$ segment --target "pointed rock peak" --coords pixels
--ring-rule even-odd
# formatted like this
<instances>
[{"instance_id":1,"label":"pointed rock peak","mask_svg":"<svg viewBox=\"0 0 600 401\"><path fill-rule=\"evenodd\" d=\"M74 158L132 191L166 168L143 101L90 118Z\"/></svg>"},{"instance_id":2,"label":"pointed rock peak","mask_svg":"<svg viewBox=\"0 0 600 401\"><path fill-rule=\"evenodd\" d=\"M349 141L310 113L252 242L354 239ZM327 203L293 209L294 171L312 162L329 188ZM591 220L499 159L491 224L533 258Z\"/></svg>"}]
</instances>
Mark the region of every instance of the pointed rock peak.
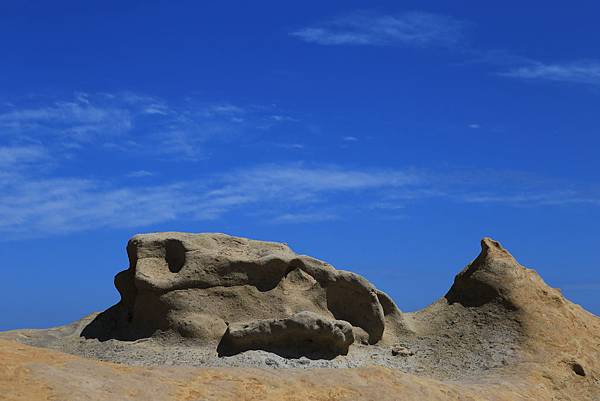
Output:
<instances>
[{"instance_id":1,"label":"pointed rock peak","mask_svg":"<svg viewBox=\"0 0 600 401\"><path fill-rule=\"evenodd\" d=\"M477 258L455 277L454 284L445 296L451 303L458 302L466 306L479 306L487 303L495 299L503 299L507 301L506 297L516 282L522 274L520 270L521 266L514 258L498 241L486 237L481 240L481 251Z\"/></svg>"},{"instance_id":2,"label":"pointed rock peak","mask_svg":"<svg viewBox=\"0 0 600 401\"><path fill-rule=\"evenodd\" d=\"M465 270L458 275L471 275L476 271L482 269L490 271L494 271L498 274L506 274L508 271L521 266L511 254L498 242L488 237L486 237L481 240L481 252Z\"/></svg>"},{"instance_id":3,"label":"pointed rock peak","mask_svg":"<svg viewBox=\"0 0 600 401\"><path fill-rule=\"evenodd\" d=\"M481 252L480 256L488 257L501 258L506 258L514 260L514 257L497 241L489 237L486 237L481 240Z\"/></svg>"}]
</instances>

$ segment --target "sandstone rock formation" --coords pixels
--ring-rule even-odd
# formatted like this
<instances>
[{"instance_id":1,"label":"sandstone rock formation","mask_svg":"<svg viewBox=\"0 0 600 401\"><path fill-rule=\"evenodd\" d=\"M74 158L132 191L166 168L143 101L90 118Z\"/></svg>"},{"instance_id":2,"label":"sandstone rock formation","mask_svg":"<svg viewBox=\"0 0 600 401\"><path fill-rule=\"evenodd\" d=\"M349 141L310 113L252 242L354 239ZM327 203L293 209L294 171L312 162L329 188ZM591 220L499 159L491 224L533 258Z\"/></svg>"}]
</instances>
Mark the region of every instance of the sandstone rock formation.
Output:
<instances>
[{"instance_id":1,"label":"sandstone rock formation","mask_svg":"<svg viewBox=\"0 0 600 401\"><path fill-rule=\"evenodd\" d=\"M285 244L257 241L217 234L160 233L134 236L127 245L130 267L116 276L115 285L121 295L121 301L100 316L83 331L85 337L103 339L135 339L151 336L158 332L171 332L206 343L219 343L229 324L246 323L267 319L285 319L299 312L311 312L320 316L319 323L333 319L343 320L353 325L356 339L373 344L381 342L388 322L390 336L403 329L402 315L388 296L376 289L365 279L354 273L335 269L329 264L307 256L297 255ZM339 341L332 333L332 345ZM328 334L318 333L322 338Z\"/></svg>"},{"instance_id":2,"label":"sandstone rock formation","mask_svg":"<svg viewBox=\"0 0 600 401\"><path fill-rule=\"evenodd\" d=\"M485 237L481 242L482 251L475 260L456 276L453 285L445 297L450 304L457 302L466 307L478 307L490 302L500 302L508 309L518 309L517 305L512 293L524 284L529 286L531 278L540 284L536 272L528 271L518 264L511 254L496 241Z\"/></svg>"},{"instance_id":3,"label":"sandstone rock formation","mask_svg":"<svg viewBox=\"0 0 600 401\"><path fill-rule=\"evenodd\" d=\"M352 327L349 323L339 320L329 320L315 313L303 311L284 319L270 319L254 321L249 323L230 324L219 345L218 351L220 355L231 355L250 350L263 350L273 352L285 357L296 358L303 356L308 356L316 359L321 358L333 358L338 355L347 355L349 346L354 342Z\"/></svg>"},{"instance_id":4,"label":"sandstone rock formation","mask_svg":"<svg viewBox=\"0 0 600 401\"><path fill-rule=\"evenodd\" d=\"M122 299L117 305L67 326L44 330L20 330L0 334L0 398L9 393L8 400L51 399L150 399L223 400L227 399L436 400L527 400L600 401L600 319L564 298L559 290L549 287L535 271L521 266L508 251L490 237L482 240L480 254L457 275L447 294L420 312L401 313L392 300L358 275L340 270L310 257L297 255L284 244L269 243L215 234L164 233L135 236L128 244L130 267L114 279ZM143 368L92 361L20 344L34 345L101 360L147 366ZM274 369L278 367L300 367L305 369ZM178 364L180 368L157 367ZM330 369L339 367L358 367L354 369Z\"/></svg>"}]
</instances>

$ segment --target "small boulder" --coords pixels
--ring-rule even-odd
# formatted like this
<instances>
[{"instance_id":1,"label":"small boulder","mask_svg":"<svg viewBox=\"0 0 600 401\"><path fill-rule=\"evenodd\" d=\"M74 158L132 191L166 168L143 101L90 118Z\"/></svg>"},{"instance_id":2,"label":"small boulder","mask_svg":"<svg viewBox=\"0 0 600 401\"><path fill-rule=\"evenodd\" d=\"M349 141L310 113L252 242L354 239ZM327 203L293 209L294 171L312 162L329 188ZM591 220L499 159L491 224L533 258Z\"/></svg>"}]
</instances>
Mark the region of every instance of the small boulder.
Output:
<instances>
[{"instance_id":1,"label":"small boulder","mask_svg":"<svg viewBox=\"0 0 600 401\"><path fill-rule=\"evenodd\" d=\"M398 356L405 357L414 355L414 353L407 348L403 346L396 346L392 347L392 355L394 356Z\"/></svg>"},{"instance_id":2,"label":"small boulder","mask_svg":"<svg viewBox=\"0 0 600 401\"><path fill-rule=\"evenodd\" d=\"M219 356L231 356L248 350L262 350L275 353L286 358L298 358L304 356L311 359L332 359L339 355L346 355L350 346L354 341L352 325L345 321L329 319L312 312L303 311L283 319L270 319L253 321L248 323L236 323L229 325L218 347Z\"/></svg>"}]
</instances>

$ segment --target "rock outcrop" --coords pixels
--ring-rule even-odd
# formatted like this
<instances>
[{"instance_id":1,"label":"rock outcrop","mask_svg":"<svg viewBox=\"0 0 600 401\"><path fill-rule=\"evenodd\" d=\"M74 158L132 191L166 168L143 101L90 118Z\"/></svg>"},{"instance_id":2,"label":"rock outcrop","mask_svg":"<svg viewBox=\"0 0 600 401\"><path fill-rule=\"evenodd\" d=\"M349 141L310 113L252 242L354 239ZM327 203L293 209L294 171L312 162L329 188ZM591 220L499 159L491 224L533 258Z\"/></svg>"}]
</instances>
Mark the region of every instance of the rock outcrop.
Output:
<instances>
[{"instance_id":1,"label":"rock outcrop","mask_svg":"<svg viewBox=\"0 0 600 401\"><path fill-rule=\"evenodd\" d=\"M381 342L388 326L390 337L405 328L401 313L391 299L362 277L351 272L336 269L323 261L294 253L286 244L257 241L220 234L159 233L138 235L130 240L127 247L130 264L128 269L116 275L115 285L121 295L121 301L98 317L82 333L84 337L102 339L133 339L152 336L158 333L173 333L205 343L218 343L230 325L240 323L261 325L264 319L283 319L287 326L294 324L296 320L285 320L300 312L310 312L319 317L314 322L347 321L354 330L353 338L371 344ZM339 352L347 351L347 346L337 347L339 340L333 332L316 332L297 329L303 338L314 333L322 344L328 342Z\"/></svg>"},{"instance_id":2,"label":"rock outcrop","mask_svg":"<svg viewBox=\"0 0 600 401\"><path fill-rule=\"evenodd\" d=\"M450 304L457 302L466 307L477 307L495 301L502 302L509 310L518 308L511 294L527 276L527 270L517 262L511 254L496 241L490 238L484 238L481 242L481 254L455 277L454 284L446 295L446 298Z\"/></svg>"},{"instance_id":3,"label":"rock outcrop","mask_svg":"<svg viewBox=\"0 0 600 401\"><path fill-rule=\"evenodd\" d=\"M269 243L215 234L162 233L136 236L127 244L131 267L114 278L122 300L106 311L66 326L43 330L20 330L0 334L0 393L10 400L51 399L245 399L291 399L539 400L600 401L600 319L564 298L559 290L549 287L534 270L523 267L497 242L487 237L481 241L481 253L457 275L448 293L422 311L403 314L386 294L377 290L363 278L307 256L297 255L284 244ZM163 368L167 365L202 366L197 369ZM57 353L54 349L88 357L84 358ZM90 358L121 363L115 364L94 361ZM30 348L22 343L53 349ZM297 366L304 369L274 369Z\"/></svg>"},{"instance_id":4,"label":"rock outcrop","mask_svg":"<svg viewBox=\"0 0 600 401\"><path fill-rule=\"evenodd\" d=\"M237 323L229 325L218 347L219 354L223 356L231 355L250 350L263 350L275 353L284 357L297 358L304 356L314 359L331 359L339 355L347 355L349 346L354 342L352 326L347 321L327 319L315 313L304 311L283 319L270 319L254 321L249 323Z\"/></svg>"}]
</instances>

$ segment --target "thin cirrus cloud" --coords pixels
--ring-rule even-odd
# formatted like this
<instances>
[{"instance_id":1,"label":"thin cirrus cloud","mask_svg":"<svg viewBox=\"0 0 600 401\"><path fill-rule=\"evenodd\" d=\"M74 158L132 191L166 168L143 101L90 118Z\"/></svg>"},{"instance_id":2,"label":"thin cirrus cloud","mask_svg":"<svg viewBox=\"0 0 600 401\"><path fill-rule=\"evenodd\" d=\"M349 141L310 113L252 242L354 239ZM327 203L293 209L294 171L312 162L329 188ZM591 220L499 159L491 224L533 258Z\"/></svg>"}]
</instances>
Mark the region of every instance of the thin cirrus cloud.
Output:
<instances>
[{"instance_id":1,"label":"thin cirrus cloud","mask_svg":"<svg viewBox=\"0 0 600 401\"><path fill-rule=\"evenodd\" d=\"M306 42L324 45L366 45L377 46L400 45L420 47L429 46L449 46L457 44L463 38L464 23L452 17L424 12L408 12L400 14L379 14L364 12L358 12L342 16L317 24L299 29L289 34Z\"/></svg>"},{"instance_id":2,"label":"thin cirrus cloud","mask_svg":"<svg viewBox=\"0 0 600 401\"><path fill-rule=\"evenodd\" d=\"M549 190L549 191L508 194L480 193L471 193L460 197L463 202L470 203L489 203L508 204L520 206L524 206L529 204L540 205L557 205L584 204L600 206L600 196L585 195L573 190L563 191L565 190Z\"/></svg>"},{"instance_id":3,"label":"thin cirrus cloud","mask_svg":"<svg viewBox=\"0 0 600 401\"><path fill-rule=\"evenodd\" d=\"M30 105L21 107L12 106L0 112L0 127L5 135L14 134L20 135L33 133L37 136L53 136L80 142L87 142L100 135L118 135L128 131L132 128L133 120L133 110L122 105L115 104L112 98L103 97L103 102L94 105L85 97L79 95L75 98L65 101L61 100L36 102Z\"/></svg>"},{"instance_id":4,"label":"thin cirrus cloud","mask_svg":"<svg viewBox=\"0 0 600 401\"><path fill-rule=\"evenodd\" d=\"M232 218L250 219L259 215L261 222L277 224L298 224L348 218L363 213L391 219L399 208L404 208L403 215L410 215L410 205L426 200L469 204L498 203L512 207L527 207L537 205L558 207L584 203L594 207L600 206L600 196L593 196L582 191L555 191L552 184L543 188L522 188L523 177L508 178L502 183L463 177L458 181L447 175L408 169L385 170L377 169L351 169L340 165L314 166L282 164L259 165L243 169L205 175L187 179L132 185L131 180L121 181L117 179L106 181L81 177L42 177L38 174L31 174L25 163L32 163L33 159L26 157L21 159L10 157L0 168L0 231L4 238L16 238L51 235L104 228L136 228L177 221L201 221ZM4 154L20 153L16 150L5 150Z\"/></svg>"},{"instance_id":5,"label":"thin cirrus cloud","mask_svg":"<svg viewBox=\"0 0 600 401\"><path fill-rule=\"evenodd\" d=\"M464 40L466 22L444 15L418 11L398 14L380 14L365 12L357 12L341 16L293 31L289 34L308 43L330 46L339 45L385 46L398 45L416 47L438 46L447 47L454 46ZM600 85L600 61L578 61L562 63L544 63L503 50L493 49L484 50L472 49L465 49L476 56L474 61L488 64L509 66L510 70L497 74L506 77L534 81L548 81L594 85Z\"/></svg>"},{"instance_id":6,"label":"thin cirrus cloud","mask_svg":"<svg viewBox=\"0 0 600 401\"><path fill-rule=\"evenodd\" d=\"M340 217L334 213L328 212L308 212L306 213L285 213L279 216L277 216L273 219L273 223L305 223L335 220Z\"/></svg>"},{"instance_id":7,"label":"thin cirrus cloud","mask_svg":"<svg viewBox=\"0 0 600 401\"><path fill-rule=\"evenodd\" d=\"M35 97L8 103L0 107L0 137L43 143L47 147L53 148L54 154L59 150L71 150L92 145L108 149L159 155L176 155L185 160L195 160L204 157L204 149L209 141L229 141L254 129L263 131L277 124L289 123L297 120L283 114L272 106L242 106L224 102L208 102L191 99L173 105L161 98L128 92L90 94L80 93L64 98Z\"/></svg>"},{"instance_id":8,"label":"thin cirrus cloud","mask_svg":"<svg viewBox=\"0 0 600 401\"><path fill-rule=\"evenodd\" d=\"M335 194L358 195L383 189L399 189L417 184L418 178L414 173L398 171L371 171L349 170L338 167L311 167L276 165L265 165L243 170L211 175L198 179L132 187L127 183L104 182L96 180L73 177L60 177L40 178L21 173L0 181L0 232L9 234L13 238L29 235L47 235L109 227L142 227L154 224L182 219L202 221L225 217L227 213L263 210L273 223L297 223L333 219L333 214L304 210L335 198ZM295 209L294 215L288 212L291 206Z\"/></svg>"},{"instance_id":9,"label":"thin cirrus cloud","mask_svg":"<svg viewBox=\"0 0 600 401\"><path fill-rule=\"evenodd\" d=\"M596 85L600 85L600 62L572 62L570 63L559 63L551 64L537 63L530 65L518 67L501 74L502 76L527 80L531 80L550 81Z\"/></svg>"},{"instance_id":10,"label":"thin cirrus cloud","mask_svg":"<svg viewBox=\"0 0 600 401\"><path fill-rule=\"evenodd\" d=\"M154 173L146 170L134 170L136 171L132 171L126 175L128 176L126 177L133 178L142 178L154 176Z\"/></svg>"},{"instance_id":11,"label":"thin cirrus cloud","mask_svg":"<svg viewBox=\"0 0 600 401\"><path fill-rule=\"evenodd\" d=\"M37 145L28 145L26 146L4 146L0 147L0 170L8 168L12 170L20 167L50 159L47 151L44 147Z\"/></svg>"}]
</instances>

